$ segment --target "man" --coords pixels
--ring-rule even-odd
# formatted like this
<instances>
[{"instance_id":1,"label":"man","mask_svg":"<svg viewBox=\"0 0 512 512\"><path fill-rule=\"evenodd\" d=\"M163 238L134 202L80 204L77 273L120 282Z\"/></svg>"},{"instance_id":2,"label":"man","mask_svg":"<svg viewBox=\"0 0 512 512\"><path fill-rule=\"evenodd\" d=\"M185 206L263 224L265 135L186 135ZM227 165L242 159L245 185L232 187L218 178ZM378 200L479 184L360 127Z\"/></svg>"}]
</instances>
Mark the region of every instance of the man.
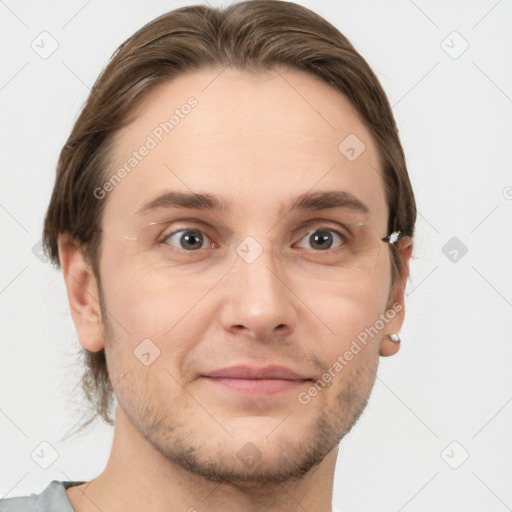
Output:
<instances>
[{"instance_id":1,"label":"man","mask_svg":"<svg viewBox=\"0 0 512 512\"><path fill-rule=\"evenodd\" d=\"M330 511L338 444L363 412L374 383L379 357L397 353L404 316L404 294L416 215L414 199L392 112L382 88L365 61L333 26L304 7L279 1L257 0L235 4L222 11L203 6L177 9L149 23L122 45L98 80L61 154L54 191L45 221L44 240L49 256L63 271L73 320L88 362L84 382L95 382L91 403L107 423L115 394L114 444L105 470L90 482L53 482L39 495L1 500L0 510L131 511Z\"/></svg>"}]
</instances>

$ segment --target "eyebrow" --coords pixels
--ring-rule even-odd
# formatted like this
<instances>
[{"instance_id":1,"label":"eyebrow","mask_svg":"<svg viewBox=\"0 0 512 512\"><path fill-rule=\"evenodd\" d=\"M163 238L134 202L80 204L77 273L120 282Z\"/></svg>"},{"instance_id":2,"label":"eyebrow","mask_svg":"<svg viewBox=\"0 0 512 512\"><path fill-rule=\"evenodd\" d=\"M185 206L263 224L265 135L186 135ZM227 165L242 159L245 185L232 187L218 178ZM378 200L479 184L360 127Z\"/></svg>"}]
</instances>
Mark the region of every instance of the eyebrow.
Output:
<instances>
[{"instance_id":1,"label":"eyebrow","mask_svg":"<svg viewBox=\"0 0 512 512\"><path fill-rule=\"evenodd\" d=\"M209 194L202 194L188 193L172 191L165 193L146 203L134 214L141 215L154 210L176 208L221 211L225 211L229 209L230 203L225 200Z\"/></svg>"},{"instance_id":2,"label":"eyebrow","mask_svg":"<svg viewBox=\"0 0 512 512\"><path fill-rule=\"evenodd\" d=\"M326 192L306 192L293 199L286 205L282 205L279 211L279 216L282 216L293 211L313 211L340 208L347 209L363 213L369 213L369 207L355 196L347 191L328 191ZM230 210L231 202L225 199L209 194L171 191L158 196L144 204L135 214L141 215L155 210L177 208L187 209L210 210L214 212L226 212Z\"/></svg>"},{"instance_id":3,"label":"eyebrow","mask_svg":"<svg viewBox=\"0 0 512 512\"><path fill-rule=\"evenodd\" d=\"M363 213L369 213L369 207L354 195L346 191L329 191L327 192L307 192L292 200L286 208L281 208L280 215L294 211L313 211L340 208L347 209Z\"/></svg>"}]
</instances>

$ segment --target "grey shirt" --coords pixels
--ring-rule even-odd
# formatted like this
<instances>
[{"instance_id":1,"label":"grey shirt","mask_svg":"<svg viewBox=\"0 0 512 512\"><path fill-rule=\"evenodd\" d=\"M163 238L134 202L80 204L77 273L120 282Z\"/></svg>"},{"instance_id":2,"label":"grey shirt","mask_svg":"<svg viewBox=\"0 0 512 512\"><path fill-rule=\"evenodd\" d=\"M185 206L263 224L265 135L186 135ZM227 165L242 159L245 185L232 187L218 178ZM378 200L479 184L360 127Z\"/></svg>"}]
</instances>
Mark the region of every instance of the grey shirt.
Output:
<instances>
[{"instance_id":1,"label":"grey shirt","mask_svg":"<svg viewBox=\"0 0 512 512\"><path fill-rule=\"evenodd\" d=\"M54 480L39 494L32 494L29 496L16 497L0 499L0 512L75 512L69 501L65 492L67 488L86 483L77 481L60 481Z\"/></svg>"},{"instance_id":2,"label":"grey shirt","mask_svg":"<svg viewBox=\"0 0 512 512\"><path fill-rule=\"evenodd\" d=\"M0 512L75 512L69 501L65 492L67 488L86 483L82 481L58 481L54 480L49 484L47 488L38 495L34 494L30 496L8 498L6 499L0 499ZM337 508L333 507L333 512L340 512Z\"/></svg>"}]
</instances>

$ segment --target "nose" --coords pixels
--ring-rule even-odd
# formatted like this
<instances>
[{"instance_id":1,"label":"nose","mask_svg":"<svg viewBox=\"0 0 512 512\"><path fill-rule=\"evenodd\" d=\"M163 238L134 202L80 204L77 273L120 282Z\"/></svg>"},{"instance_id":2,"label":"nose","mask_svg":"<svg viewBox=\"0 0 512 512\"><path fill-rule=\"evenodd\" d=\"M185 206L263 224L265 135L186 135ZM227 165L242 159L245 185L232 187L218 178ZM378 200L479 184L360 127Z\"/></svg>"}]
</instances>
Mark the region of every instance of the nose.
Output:
<instances>
[{"instance_id":1,"label":"nose","mask_svg":"<svg viewBox=\"0 0 512 512\"><path fill-rule=\"evenodd\" d=\"M224 329L231 334L250 334L254 339L267 340L277 336L281 339L292 333L295 329L297 321L297 314L295 305L296 299L293 292L285 281L282 271L274 250L271 246L261 247L257 250L262 252L254 259L245 257L242 246L229 276L229 285L225 287L225 294L221 315L221 322ZM251 252L256 249L252 245Z\"/></svg>"}]
</instances>

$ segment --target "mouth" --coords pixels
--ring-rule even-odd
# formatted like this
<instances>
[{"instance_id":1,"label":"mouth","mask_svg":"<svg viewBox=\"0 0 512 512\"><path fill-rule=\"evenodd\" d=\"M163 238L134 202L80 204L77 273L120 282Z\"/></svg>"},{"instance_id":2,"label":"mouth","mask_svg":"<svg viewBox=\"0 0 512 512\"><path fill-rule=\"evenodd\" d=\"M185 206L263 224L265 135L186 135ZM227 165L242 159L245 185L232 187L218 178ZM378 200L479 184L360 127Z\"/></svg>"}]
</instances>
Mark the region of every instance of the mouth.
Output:
<instances>
[{"instance_id":1,"label":"mouth","mask_svg":"<svg viewBox=\"0 0 512 512\"><path fill-rule=\"evenodd\" d=\"M274 379L248 379L228 378L222 377L218 378L204 377L216 385L221 386L228 390L249 395L272 395L296 389L306 382L310 382L310 379L298 380Z\"/></svg>"},{"instance_id":2,"label":"mouth","mask_svg":"<svg viewBox=\"0 0 512 512\"><path fill-rule=\"evenodd\" d=\"M250 396L270 396L295 390L307 383L313 380L288 368L280 366L274 366L262 368L258 368L246 366L235 366L237 367L226 368L214 371L202 376L214 386L222 390Z\"/></svg>"}]
</instances>

